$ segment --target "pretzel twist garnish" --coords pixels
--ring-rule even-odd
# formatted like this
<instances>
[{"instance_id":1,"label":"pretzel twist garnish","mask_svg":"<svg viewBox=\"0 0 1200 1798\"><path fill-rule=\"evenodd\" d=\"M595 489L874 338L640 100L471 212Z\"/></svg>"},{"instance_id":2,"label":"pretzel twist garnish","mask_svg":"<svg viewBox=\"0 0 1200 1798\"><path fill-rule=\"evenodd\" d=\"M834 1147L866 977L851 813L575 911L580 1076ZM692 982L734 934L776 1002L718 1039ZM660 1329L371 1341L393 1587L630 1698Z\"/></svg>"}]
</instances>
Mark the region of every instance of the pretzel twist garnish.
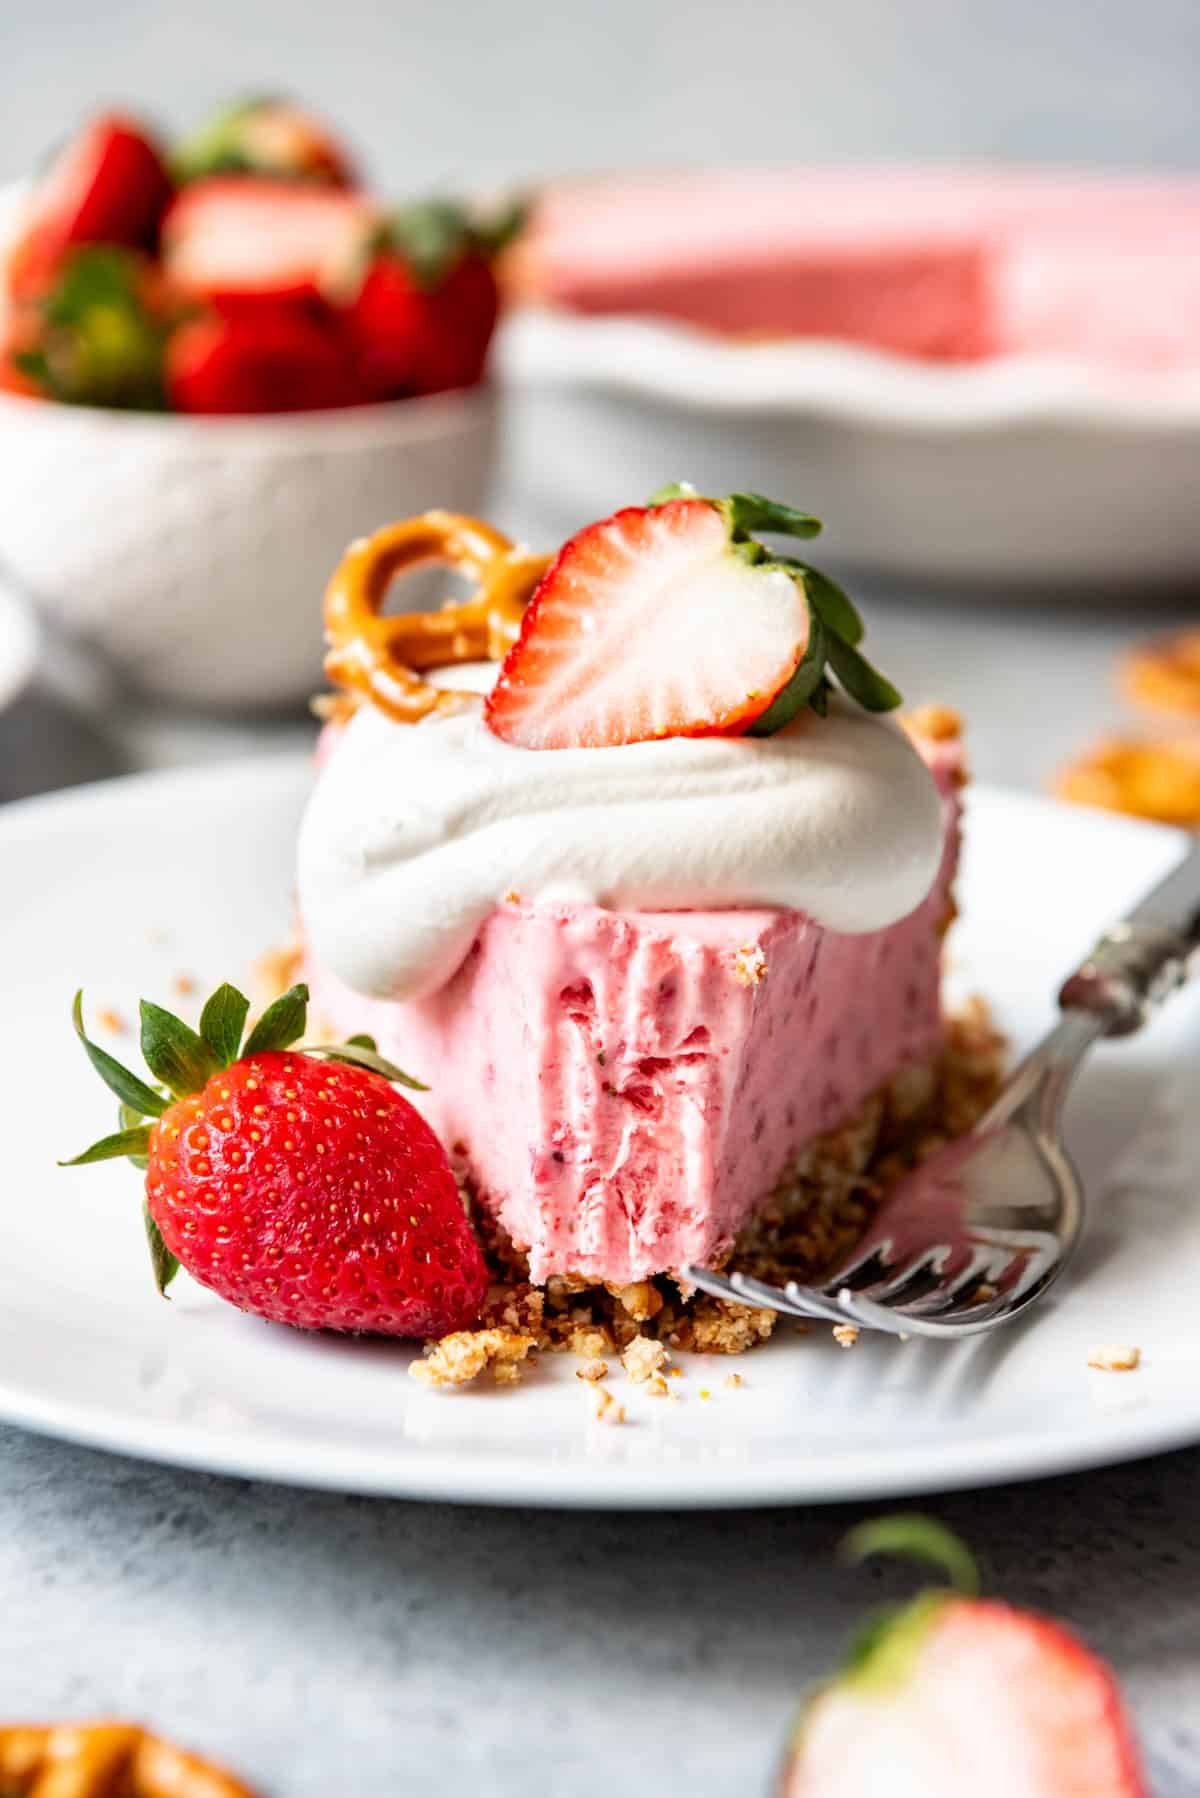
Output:
<instances>
[{"instance_id":1,"label":"pretzel twist garnish","mask_svg":"<svg viewBox=\"0 0 1200 1798\"><path fill-rule=\"evenodd\" d=\"M185 1752L134 1725L114 1721L79 1725L0 1727L0 1790L17 1798L255 1798L251 1790L225 1771Z\"/></svg>"},{"instance_id":2,"label":"pretzel twist garnish","mask_svg":"<svg viewBox=\"0 0 1200 1798\"><path fill-rule=\"evenodd\" d=\"M466 695L430 685L420 677L423 671L467 661L501 660L518 635L525 608L550 559L533 555L479 519L441 511L433 511L386 527L352 544L332 577L325 596L326 673L335 684L370 699L375 706L399 721L414 722L432 712L458 710ZM381 608L393 579L409 570L432 561L462 572L478 583L478 591L465 603L448 602L438 611L381 617Z\"/></svg>"}]
</instances>

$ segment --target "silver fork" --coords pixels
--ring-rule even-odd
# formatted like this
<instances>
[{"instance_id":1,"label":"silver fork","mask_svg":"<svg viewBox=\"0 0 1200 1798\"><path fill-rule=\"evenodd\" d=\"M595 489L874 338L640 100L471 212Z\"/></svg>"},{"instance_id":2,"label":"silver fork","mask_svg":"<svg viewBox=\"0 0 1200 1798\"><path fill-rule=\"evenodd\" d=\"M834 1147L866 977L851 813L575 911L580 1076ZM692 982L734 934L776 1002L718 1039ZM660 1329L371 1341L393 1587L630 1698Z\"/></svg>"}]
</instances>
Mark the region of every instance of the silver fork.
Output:
<instances>
[{"instance_id":1,"label":"silver fork","mask_svg":"<svg viewBox=\"0 0 1200 1798\"><path fill-rule=\"evenodd\" d=\"M1065 981L1058 995L1060 1021L1015 1070L991 1108L969 1132L900 1181L864 1239L823 1284L775 1286L736 1272L727 1275L691 1265L682 1271L686 1279L712 1296L794 1315L908 1335L955 1338L992 1329L1014 1318L1044 1294L1062 1271L1082 1232L1084 1197L1078 1173L1061 1140L1061 1106L1082 1056L1098 1039L1135 1033L1200 966L1200 844L1123 919L1106 931L1089 958Z\"/></svg>"}]
</instances>

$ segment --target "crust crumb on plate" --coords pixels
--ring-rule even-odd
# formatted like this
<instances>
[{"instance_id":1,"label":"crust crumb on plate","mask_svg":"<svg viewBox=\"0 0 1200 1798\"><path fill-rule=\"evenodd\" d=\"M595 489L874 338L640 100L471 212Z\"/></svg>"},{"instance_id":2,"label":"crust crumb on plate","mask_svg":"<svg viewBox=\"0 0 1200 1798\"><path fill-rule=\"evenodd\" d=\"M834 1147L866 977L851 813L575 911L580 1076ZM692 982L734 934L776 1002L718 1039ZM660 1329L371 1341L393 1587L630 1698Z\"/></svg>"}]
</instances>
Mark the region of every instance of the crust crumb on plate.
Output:
<instances>
[{"instance_id":1,"label":"crust crumb on plate","mask_svg":"<svg viewBox=\"0 0 1200 1798\"><path fill-rule=\"evenodd\" d=\"M851 1324L833 1325L832 1336L843 1349L850 1349L858 1342L861 1332L857 1326Z\"/></svg>"},{"instance_id":2,"label":"crust crumb on plate","mask_svg":"<svg viewBox=\"0 0 1200 1798\"><path fill-rule=\"evenodd\" d=\"M576 1369L576 1378L588 1382L597 1382L606 1378L609 1371L608 1362L598 1358L587 1361L580 1368Z\"/></svg>"},{"instance_id":3,"label":"crust crumb on plate","mask_svg":"<svg viewBox=\"0 0 1200 1798\"><path fill-rule=\"evenodd\" d=\"M622 1353L622 1363L628 1378L633 1384L643 1384L660 1374L668 1359L668 1351L663 1343L648 1336L640 1335L631 1342Z\"/></svg>"},{"instance_id":4,"label":"crust crumb on plate","mask_svg":"<svg viewBox=\"0 0 1200 1798\"><path fill-rule=\"evenodd\" d=\"M1110 1344L1092 1350L1088 1357L1088 1367L1104 1371L1135 1371L1141 1364L1141 1349L1132 1345L1114 1345Z\"/></svg>"},{"instance_id":5,"label":"crust crumb on plate","mask_svg":"<svg viewBox=\"0 0 1200 1798\"><path fill-rule=\"evenodd\" d=\"M588 1387L593 1407L593 1415L596 1420L611 1425L620 1425L625 1423L625 1410L623 1405L616 1401L609 1389L600 1384Z\"/></svg>"},{"instance_id":6,"label":"crust crumb on plate","mask_svg":"<svg viewBox=\"0 0 1200 1798\"><path fill-rule=\"evenodd\" d=\"M421 1384L433 1388L471 1383L490 1366L496 1384L514 1384L520 1379L520 1366L537 1345L534 1336L502 1327L493 1327L454 1333L426 1346L424 1358L413 1363L409 1369L410 1376Z\"/></svg>"}]
</instances>

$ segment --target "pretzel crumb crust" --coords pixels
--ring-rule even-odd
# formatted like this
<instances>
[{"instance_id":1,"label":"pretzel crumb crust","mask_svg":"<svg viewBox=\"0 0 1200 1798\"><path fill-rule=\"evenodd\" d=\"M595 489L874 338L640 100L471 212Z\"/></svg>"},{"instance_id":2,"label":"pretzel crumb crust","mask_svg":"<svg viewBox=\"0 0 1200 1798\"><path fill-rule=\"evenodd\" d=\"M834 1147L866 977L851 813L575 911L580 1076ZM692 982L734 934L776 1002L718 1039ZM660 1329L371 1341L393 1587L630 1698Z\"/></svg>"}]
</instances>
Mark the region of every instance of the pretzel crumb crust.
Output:
<instances>
[{"instance_id":1,"label":"pretzel crumb crust","mask_svg":"<svg viewBox=\"0 0 1200 1798\"><path fill-rule=\"evenodd\" d=\"M137 1725L112 1720L77 1724L0 1726L0 1793L5 1798L257 1798L253 1791L230 1773L159 1738Z\"/></svg>"}]
</instances>

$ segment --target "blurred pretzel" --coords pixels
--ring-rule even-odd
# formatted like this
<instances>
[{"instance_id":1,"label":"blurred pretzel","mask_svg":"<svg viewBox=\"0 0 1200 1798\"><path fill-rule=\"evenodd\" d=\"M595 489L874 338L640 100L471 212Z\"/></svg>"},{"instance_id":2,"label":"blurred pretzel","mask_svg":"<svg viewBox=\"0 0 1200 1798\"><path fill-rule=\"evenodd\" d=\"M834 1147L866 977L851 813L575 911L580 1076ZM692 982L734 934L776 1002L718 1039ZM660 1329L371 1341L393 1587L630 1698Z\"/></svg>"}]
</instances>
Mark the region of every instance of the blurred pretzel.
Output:
<instances>
[{"instance_id":1,"label":"blurred pretzel","mask_svg":"<svg viewBox=\"0 0 1200 1798\"><path fill-rule=\"evenodd\" d=\"M442 511L433 511L384 528L352 544L334 574L325 596L326 673L335 684L367 698L390 717L411 723L434 711L457 710L465 695L431 686L421 678L422 671L466 661L501 660L518 635L526 606L550 559L533 555L478 519ZM406 571L432 561L464 573L478 584L478 591L464 603L447 602L439 611L381 617L381 608L392 581Z\"/></svg>"},{"instance_id":2,"label":"blurred pretzel","mask_svg":"<svg viewBox=\"0 0 1200 1798\"><path fill-rule=\"evenodd\" d=\"M114 1721L49 1727L0 1726L0 1790L6 1798L254 1798L254 1793L231 1775L149 1734L138 1726Z\"/></svg>"},{"instance_id":3,"label":"blurred pretzel","mask_svg":"<svg viewBox=\"0 0 1200 1798\"><path fill-rule=\"evenodd\" d=\"M1110 739L1095 746L1060 773L1055 784L1058 795L1073 802L1100 807L1185 828L1200 829L1200 743L1185 738L1157 741Z\"/></svg>"},{"instance_id":4,"label":"blurred pretzel","mask_svg":"<svg viewBox=\"0 0 1200 1798\"><path fill-rule=\"evenodd\" d=\"M1139 704L1195 716L1200 715L1200 630L1191 629L1169 638L1142 645L1127 656L1123 671L1123 685L1128 696Z\"/></svg>"}]
</instances>

